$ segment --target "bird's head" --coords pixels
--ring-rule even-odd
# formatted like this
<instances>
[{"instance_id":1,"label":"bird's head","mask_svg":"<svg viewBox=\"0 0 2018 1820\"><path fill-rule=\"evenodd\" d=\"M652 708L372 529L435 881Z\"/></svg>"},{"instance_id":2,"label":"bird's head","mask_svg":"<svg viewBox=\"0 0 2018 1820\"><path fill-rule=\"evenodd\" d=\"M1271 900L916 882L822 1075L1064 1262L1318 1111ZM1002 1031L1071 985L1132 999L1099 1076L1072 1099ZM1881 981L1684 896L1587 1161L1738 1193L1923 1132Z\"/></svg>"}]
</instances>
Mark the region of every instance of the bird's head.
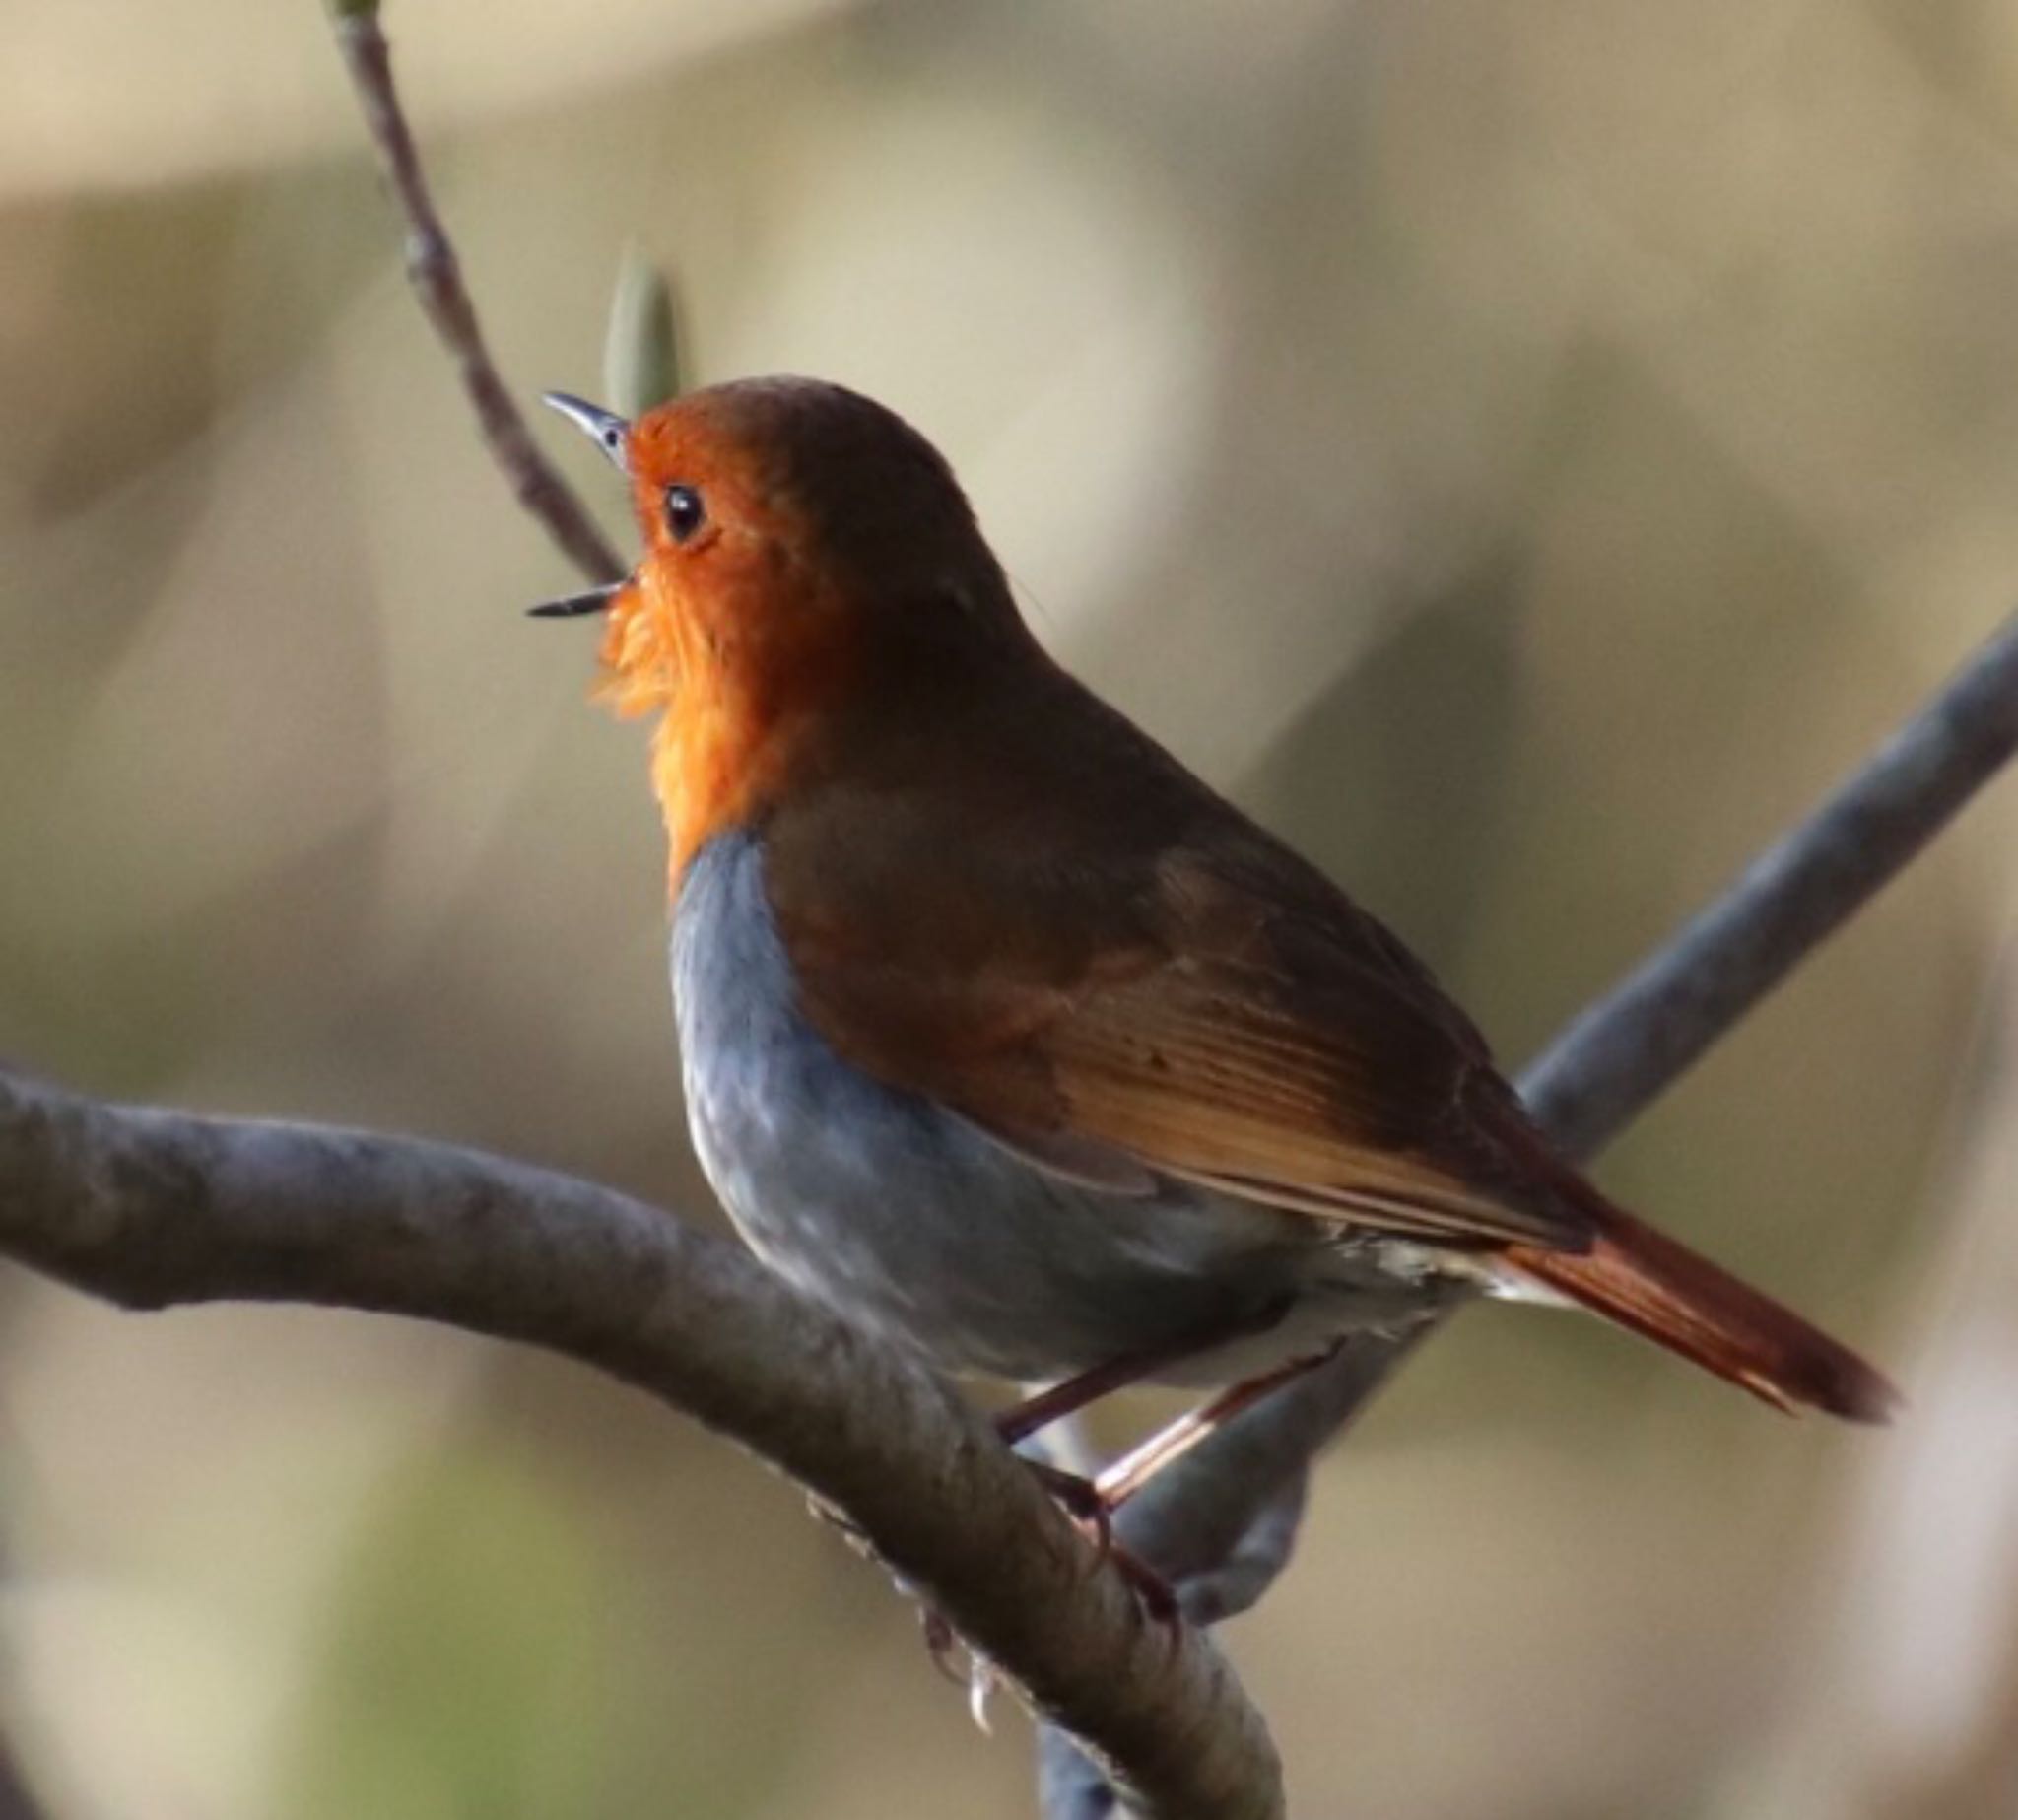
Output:
<instances>
[{"instance_id":1,"label":"bird's head","mask_svg":"<svg viewBox=\"0 0 2018 1820\"><path fill-rule=\"evenodd\" d=\"M603 696L624 713L669 709L656 746L654 772L674 843L674 871L716 828L757 812L765 798L884 715L923 710L937 694L1033 650L1001 572L949 466L926 439L887 408L835 384L779 376L704 388L630 422L561 393L547 400L590 436L629 479L644 554L626 580L533 610L551 616L605 612Z\"/></svg>"}]
</instances>

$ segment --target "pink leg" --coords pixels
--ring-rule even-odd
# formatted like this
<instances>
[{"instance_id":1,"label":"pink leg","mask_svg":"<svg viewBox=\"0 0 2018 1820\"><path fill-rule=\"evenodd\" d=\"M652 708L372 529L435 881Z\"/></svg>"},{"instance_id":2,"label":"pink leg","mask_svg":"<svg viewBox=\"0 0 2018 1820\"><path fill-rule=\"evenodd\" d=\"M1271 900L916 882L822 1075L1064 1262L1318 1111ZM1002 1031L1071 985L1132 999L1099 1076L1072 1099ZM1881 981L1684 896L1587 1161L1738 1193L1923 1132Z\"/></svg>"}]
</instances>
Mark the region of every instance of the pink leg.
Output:
<instances>
[{"instance_id":1,"label":"pink leg","mask_svg":"<svg viewBox=\"0 0 2018 1820\"><path fill-rule=\"evenodd\" d=\"M1006 1444L1012 1446L1053 1423L1113 1392L1132 1385L1166 1368L1195 1354L1199 1348L1189 1345L1127 1355L1093 1368L1035 1394L993 1417L996 1430Z\"/></svg>"},{"instance_id":2,"label":"pink leg","mask_svg":"<svg viewBox=\"0 0 2018 1820\"><path fill-rule=\"evenodd\" d=\"M1236 1384L1160 1431L1103 1471L1095 1481L1095 1490L1110 1515L1142 1489L1153 1476L1178 1459L1232 1418L1276 1389L1326 1363L1337 1351L1336 1345L1320 1353L1291 1361L1264 1374Z\"/></svg>"}]
</instances>

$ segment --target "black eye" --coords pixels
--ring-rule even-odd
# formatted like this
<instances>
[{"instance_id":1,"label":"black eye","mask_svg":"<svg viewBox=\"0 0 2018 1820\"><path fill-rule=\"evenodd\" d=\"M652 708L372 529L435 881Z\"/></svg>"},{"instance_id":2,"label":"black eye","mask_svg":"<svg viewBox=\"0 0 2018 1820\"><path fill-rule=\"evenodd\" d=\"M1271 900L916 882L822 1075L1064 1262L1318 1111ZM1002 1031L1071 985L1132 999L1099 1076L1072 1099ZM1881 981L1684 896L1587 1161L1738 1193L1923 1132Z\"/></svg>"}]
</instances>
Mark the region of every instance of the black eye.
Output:
<instances>
[{"instance_id":1,"label":"black eye","mask_svg":"<svg viewBox=\"0 0 2018 1820\"><path fill-rule=\"evenodd\" d=\"M675 543L684 543L690 540L706 521L706 509L700 491L690 486L676 482L665 489L663 500L665 521Z\"/></svg>"}]
</instances>

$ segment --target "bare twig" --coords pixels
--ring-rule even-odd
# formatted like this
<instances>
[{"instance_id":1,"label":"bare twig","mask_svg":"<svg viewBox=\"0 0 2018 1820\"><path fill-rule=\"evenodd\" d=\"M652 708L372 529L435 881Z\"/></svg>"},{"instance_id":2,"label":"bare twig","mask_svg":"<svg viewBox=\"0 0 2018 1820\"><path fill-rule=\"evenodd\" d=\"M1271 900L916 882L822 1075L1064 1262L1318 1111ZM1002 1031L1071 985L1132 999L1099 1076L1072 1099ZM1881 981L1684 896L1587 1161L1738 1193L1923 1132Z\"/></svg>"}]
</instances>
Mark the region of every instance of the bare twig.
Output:
<instances>
[{"instance_id":1,"label":"bare twig","mask_svg":"<svg viewBox=\"0 0 2018 1820\"><path fill-rule=\"evenodd\" d=\"M1915 857L2018 750L2018 617L2012 618L1823 805L1749 866L1725 893L1614 990L1578 1017L1521 1077L1521 1092L1546 1131L1572 1156L1595 1153ZM1358 1340L1329 1365L1257 1405L1156 1480L1119 1525L1126 1544L1184 1587L1238 1557L1254 1600L1287 1563L1296 1532L1270 1520L1284 1485L1301 1483L1312 1458L1364 1405L1435 1321L1398 1337ZM1112 1796L1068 1741L1047 1736L1042 1743L1041 1780L1050 1820L1085 1820L1112 1809Z\"/></svg>"},{"instance_id":2,"label":"bare twig","mask_svg":"<svg viewBox=\"0 0 2018 1820\"><path fill-rule=\"evenodd\" d=\"M1125 1783L1144 1811L1176 1820L1268 1820L1281 1812L1280 1776L1264 1726L1216 1650L1196 1631L1177 1639L1153 1618L961 1398L921 1364L870 1340L790 1289L737 1247L611 1191L484 1155L424 1142L303 1126L228 1121L95 1104L0 1069L0 1249L89 1292L137 1310L227 1298L309 1302L414 1315L550 1348L603 1369L735 1439L830 1504L1043 1715L1064 1723Z\"/></svg>"},{"instance_id":3,"label":"bare twig","mask_svg":"<svg viewBox=\"0 0 2018 1820\"><path fill-rule=\"evenodd\" d=\"M476 416L481 437L520 502L591 582L621 578L627 570L573 491L540 451L490 356L452 245L433 202L416 145L400 104L391 73L389 47L378 24L376 0L332 0L334 36L358 94L368 131L379 155L382 174L406 225L405 268L420 304L453 363Z\"/></svg>"},{"instance_id":4,"label":"bare twig","mask_svg":"<svg viewBox=\"0 0 2018 1820\"><path fill-rule=\"evenodd\" d=\"M2018 749L2018 615L1990 638L1949 682L1808 819L1756 859L1727 891L1619 986L1580 1015L1522 1077L1522 1096L1557 1143L1573 1155L1591 1155L1908 864Z\"/></svg>"}]
</instances>

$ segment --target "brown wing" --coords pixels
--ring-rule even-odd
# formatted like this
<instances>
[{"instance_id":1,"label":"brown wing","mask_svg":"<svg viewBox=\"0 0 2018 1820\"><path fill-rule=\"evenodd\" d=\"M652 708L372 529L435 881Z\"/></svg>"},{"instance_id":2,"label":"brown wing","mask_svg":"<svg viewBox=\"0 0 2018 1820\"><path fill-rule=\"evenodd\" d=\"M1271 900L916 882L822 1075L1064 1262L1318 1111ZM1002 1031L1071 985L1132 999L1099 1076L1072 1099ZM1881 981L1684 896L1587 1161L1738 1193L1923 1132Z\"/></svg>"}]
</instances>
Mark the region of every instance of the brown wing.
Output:
<instances>
[{"instance_id":1,"label":"brown wing","mask_svg":"<svg viewBox=\"0 0 2018 1820\"><path fill-rule=\"evenodd\" d=\"M774 911L796 973L804 1013L840 1054L879 1079L948 1106L1009 1146L1070 1174L1110 1183L1168 1176L1368 1227L1447 1243L1581 1248L1588 1222L1512 1163L1485 1134L1502 1115L1520 1116L1478 1033L1400 944L1313 870L1205 788L1127 723L1059 678L1084 740L1038 742L994 715L927 766L915 751L850 770L848 783L805 792L767 824L767 873ZM948 765L963 767L960 789L915 787L919 775L942 786Z\"/></svg>"}]
</instances>

